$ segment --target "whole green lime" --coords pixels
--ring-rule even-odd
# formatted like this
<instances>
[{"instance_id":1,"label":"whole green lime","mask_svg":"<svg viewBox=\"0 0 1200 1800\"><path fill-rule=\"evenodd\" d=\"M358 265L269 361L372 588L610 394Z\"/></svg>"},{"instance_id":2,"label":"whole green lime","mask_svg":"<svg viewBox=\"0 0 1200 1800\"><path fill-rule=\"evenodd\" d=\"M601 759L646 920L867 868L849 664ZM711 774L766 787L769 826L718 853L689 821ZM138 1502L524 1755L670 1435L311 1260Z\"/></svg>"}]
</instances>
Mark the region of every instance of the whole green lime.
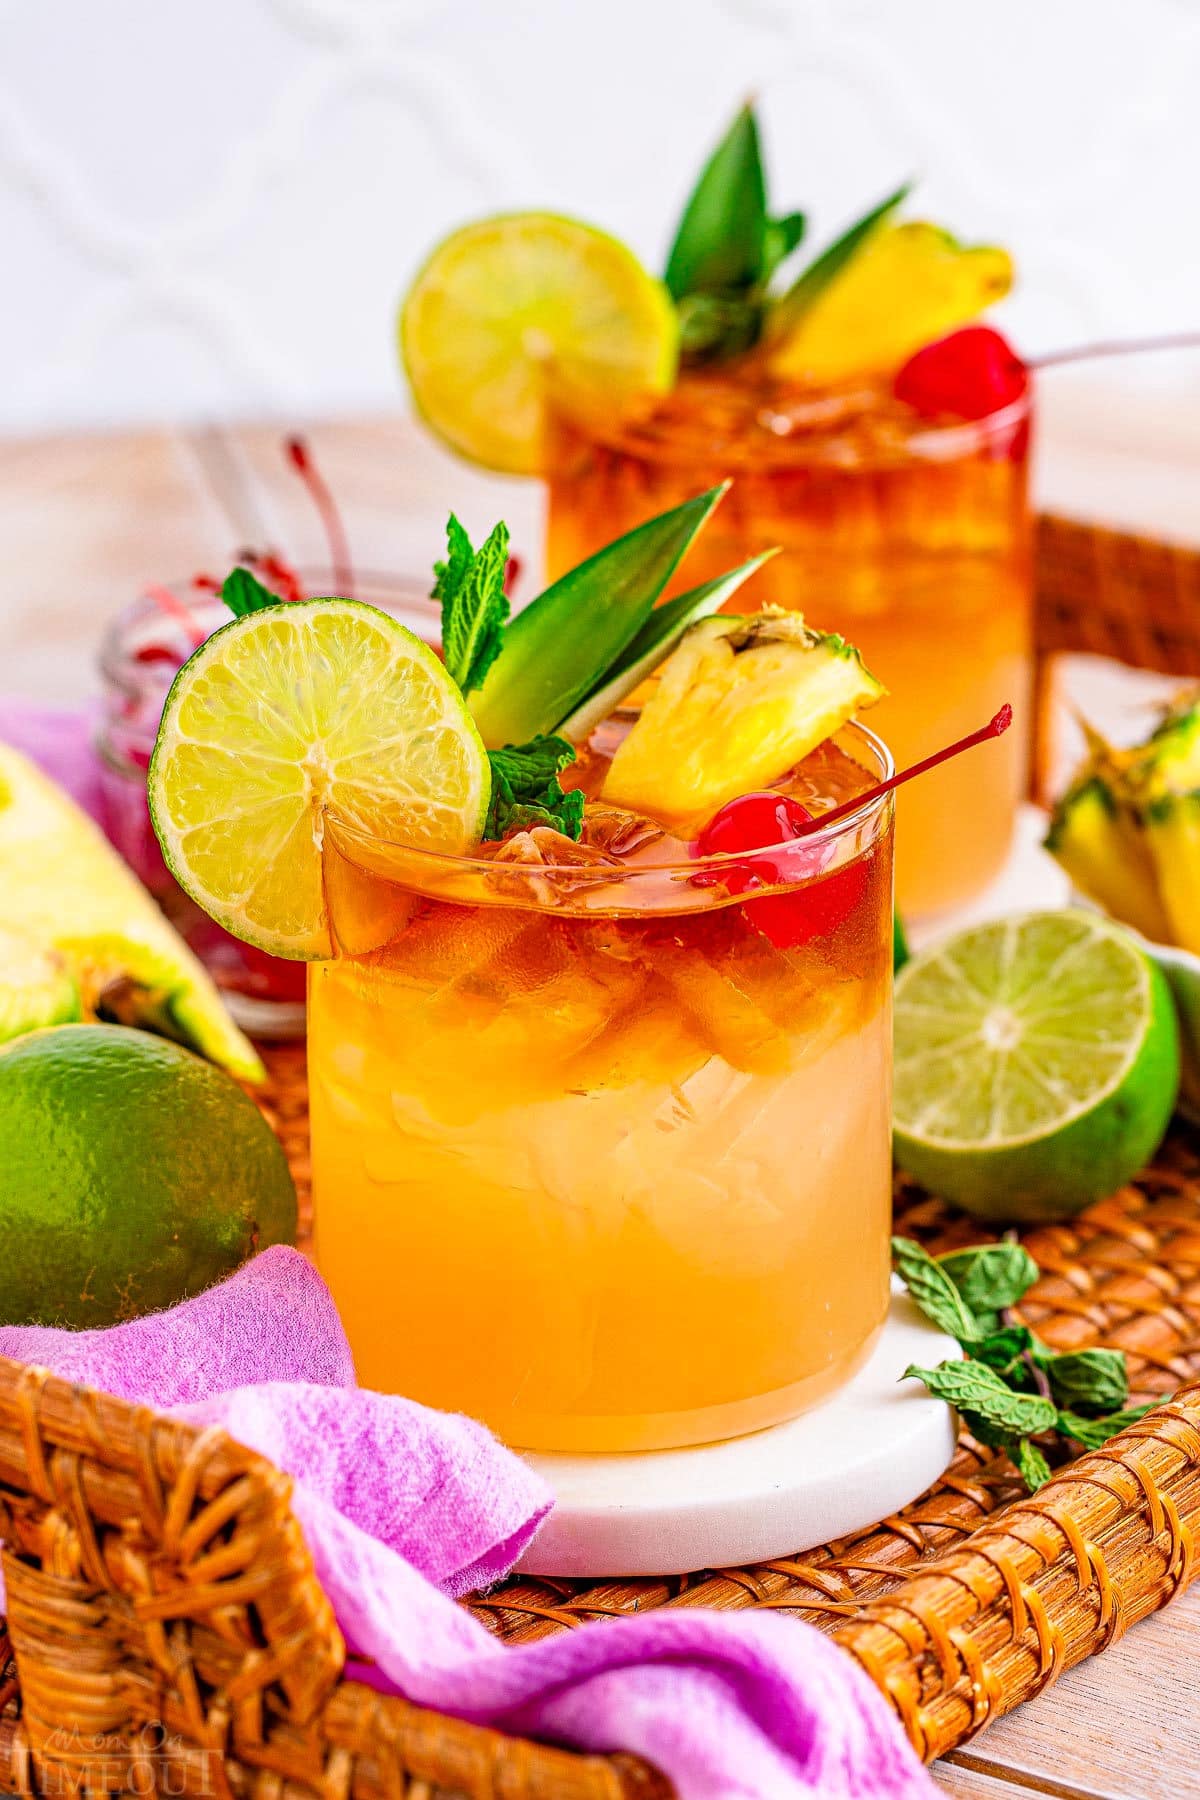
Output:
<instances>
[{"instance_id":1,"label":"whole green lime","mask_svg":"<svg viewBox=\"0 0 1200 1800\"><path fill-rule=\"evenodd\" d=\"M223 1278L258 1250L296 1237L296 1195L283 1151L258 1108L227 1074L172 1042L118 1026L70 1024L30 1032L0 1050L0 1322L100 1327L167 1307Z\"/></svg>"}]
</instances>

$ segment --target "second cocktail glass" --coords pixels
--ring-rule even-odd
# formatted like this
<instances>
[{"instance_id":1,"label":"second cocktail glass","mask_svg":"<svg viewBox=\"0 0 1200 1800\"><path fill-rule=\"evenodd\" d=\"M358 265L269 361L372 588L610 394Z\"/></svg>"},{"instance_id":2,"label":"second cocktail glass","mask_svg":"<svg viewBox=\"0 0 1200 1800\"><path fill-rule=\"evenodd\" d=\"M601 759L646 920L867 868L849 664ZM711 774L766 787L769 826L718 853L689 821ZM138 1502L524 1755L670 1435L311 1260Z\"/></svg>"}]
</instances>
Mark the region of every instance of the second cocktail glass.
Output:
<instances>
[{"instance_id":1,"label":"second cocktail glass","mask_svg":"<svg viewBox=\"0 0 1200 1800\"><path fill-rule=\"evenodd\" d=\"M1031 528L1027 494L1029 404L1027 396L979 420L931 424L879 387L824 393L757 379L734 366L728 373L688 374L642 426L606 437L562 431L549 478L548 575L553 579L618 533L728 475L734 484L689 565L688 582L706 578L775 544L781 552L737 595L736 611L774 604L809 615L853 641L890 691L878 721L899 762L913 762L968 731L980 716L1010 700L1021 718L1029 686L1031 646ZM984 763L949 763L898 799L897 896L902 913L924 917L962 904L988 884L1005 862L1026 772L1022 734L1014 730Z\"/></svg>"}]
</instances>

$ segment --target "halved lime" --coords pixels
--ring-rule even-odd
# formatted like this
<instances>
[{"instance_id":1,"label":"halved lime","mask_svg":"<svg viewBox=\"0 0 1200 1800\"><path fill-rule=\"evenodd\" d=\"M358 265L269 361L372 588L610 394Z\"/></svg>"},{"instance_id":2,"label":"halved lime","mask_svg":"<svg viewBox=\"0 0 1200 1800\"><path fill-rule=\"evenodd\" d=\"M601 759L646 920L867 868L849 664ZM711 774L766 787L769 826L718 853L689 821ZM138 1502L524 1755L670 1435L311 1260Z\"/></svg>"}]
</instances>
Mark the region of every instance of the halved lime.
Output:
<instances>
[{"instance_id":1,"label":"halved lime","mask_svg":"<svg viewBox=\"0 0 1200 1800\"><path fill-rule=\"evenodd\" d=\"M679 328L670 295L622 243L591 226L544 212L495 216L463 227L438 246L416 278L401 307L399 345L417 407L430 427L466 458L503 472L545 473L554 414L581 426L619 424L672 386Z\"/></svg>"},{"instance_id":2,"label":"halved lime","mask_svg":"<svg viewBox=\"0 0 1200 1800\"><path fill-rule=\"evenodd\" d=\"M321 846L327 813L370 837L458 854L479 837L491 788L487 754L459 691L431 650L386 614L365 604L341 599L314 599L252 612L217 631L182 668L169 693L149 771L150 810L167 865L185 892L229 932L274 954L295 959L320 959L331 950L321 879Z\"/></svg>"},{"instance_id":3,"label":"halved lime","mask_svg":"<svg viewBox=\"0 0 1200 1800\"><path fill-rule=\"evenodd\" d=\"M896 978L894 1141L898 1163L927 1187L983 1218L1028 1220L1067 1215L1121 1187L1154 1154L1172 1114L1179 1082L1179 1031L1166 981L1129 933L1090 912L1063 910L1012 918L967 929L912 957Z\"/></svg>"}]
</instances>

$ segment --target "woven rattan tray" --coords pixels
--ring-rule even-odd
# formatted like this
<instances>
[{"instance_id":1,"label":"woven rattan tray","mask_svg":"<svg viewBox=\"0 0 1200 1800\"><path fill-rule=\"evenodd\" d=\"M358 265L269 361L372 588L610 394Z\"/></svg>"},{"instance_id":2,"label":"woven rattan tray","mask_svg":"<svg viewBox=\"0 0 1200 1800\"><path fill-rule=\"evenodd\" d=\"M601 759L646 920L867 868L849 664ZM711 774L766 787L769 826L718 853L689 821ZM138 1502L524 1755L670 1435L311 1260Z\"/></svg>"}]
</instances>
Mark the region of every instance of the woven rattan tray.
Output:
<instances>
[{"instance_id":1,"label":"woven rattan tray","mask_svg":"<svg viewBox=\"0 0 1200 1800\"><path fill-rule=\"evenodd\" d=\"M9 1600L8 1639L0 1629L0 1790L207 1793L436 1800L647 1800L670 1792L656 1771L629 1757L579 1756L427 1712L343 1678L341 1641L289 1507L289 1482L261 1458L229 1441L0 1360L0 1527ZM653 1606L774 1607L829 1631L889 1697L919 1753L930 1759L955 1746L1177 1594L1191 1578L1200 1519L1200 1135L1180 1124L1142 1179L1070 1223L1022 1234L1043 1273L1021 1312L1056 1349L1102 1342L1127 1352L1135 1399L1164 1402L1105 1449L1064 1468L1031 1500L1006 1460L963 1436L951 1468L920 1501L858 1536L797 1557L678 1578L590 1583L516 1579L467 1603L498 1637L515 1643ZM1043 519L1039 539L1038 692L1046 695L1053 655L1081 648L1184 675L1200 675L1200 558L1154 543ZM307 1099L302 1051L274 1049L266 1104L307 1198ZM980 1240L981 1229L900 1180L897 1227L938 1249Z\"/></svg>"}]
</instances>

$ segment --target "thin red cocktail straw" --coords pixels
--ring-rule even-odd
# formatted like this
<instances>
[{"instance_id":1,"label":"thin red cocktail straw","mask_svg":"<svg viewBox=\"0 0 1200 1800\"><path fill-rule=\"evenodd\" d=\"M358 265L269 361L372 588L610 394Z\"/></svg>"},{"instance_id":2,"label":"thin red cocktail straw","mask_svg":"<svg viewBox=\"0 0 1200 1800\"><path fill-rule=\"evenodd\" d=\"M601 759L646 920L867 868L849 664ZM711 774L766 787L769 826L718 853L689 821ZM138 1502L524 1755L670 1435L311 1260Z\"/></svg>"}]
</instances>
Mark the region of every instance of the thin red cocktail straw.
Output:
<instances>
[{"instance_id":1,"label":"thin red cocktail straw","mask_svg":"<svg viewBox=\"0 0 1200 1800\"><path fill-rule=\"evenodd\" d=\"M829 811L817 814L797 829L795 835L800 838L827 827L927 771L970 748L1001 735L1012 724L1013 710L1007 702L985 726L905 769L894 774L865 793L854 797Z\"/></svg>"},{"instance_id":2,"label":"thin red cocktail straw","mask_svg":"<svg viewBox=\"0 0 1200 1800\"><path fill-rule=\"evenodd\" d=\"M340 596L351 598L354 594L354 578L348 542L339 510L331 492L313 461L306 441L298 435L286 439L286 453L301 476L317 507L328 538L335 583Z\"/></svg>"},{"instance_id":3,"label":"thin red cocktail straw","mask_svg":"<svg viewBox=\"0 0 1200 1800\"><path fill-rule=\"evenodd\" d=\"M169 589L163 585L151 583L143 591L162 611L172 617L184 627L191 639L194 647L199 647L205 640L206 635L200 627L190 609Z\"/></svg>"}]
</instances>

